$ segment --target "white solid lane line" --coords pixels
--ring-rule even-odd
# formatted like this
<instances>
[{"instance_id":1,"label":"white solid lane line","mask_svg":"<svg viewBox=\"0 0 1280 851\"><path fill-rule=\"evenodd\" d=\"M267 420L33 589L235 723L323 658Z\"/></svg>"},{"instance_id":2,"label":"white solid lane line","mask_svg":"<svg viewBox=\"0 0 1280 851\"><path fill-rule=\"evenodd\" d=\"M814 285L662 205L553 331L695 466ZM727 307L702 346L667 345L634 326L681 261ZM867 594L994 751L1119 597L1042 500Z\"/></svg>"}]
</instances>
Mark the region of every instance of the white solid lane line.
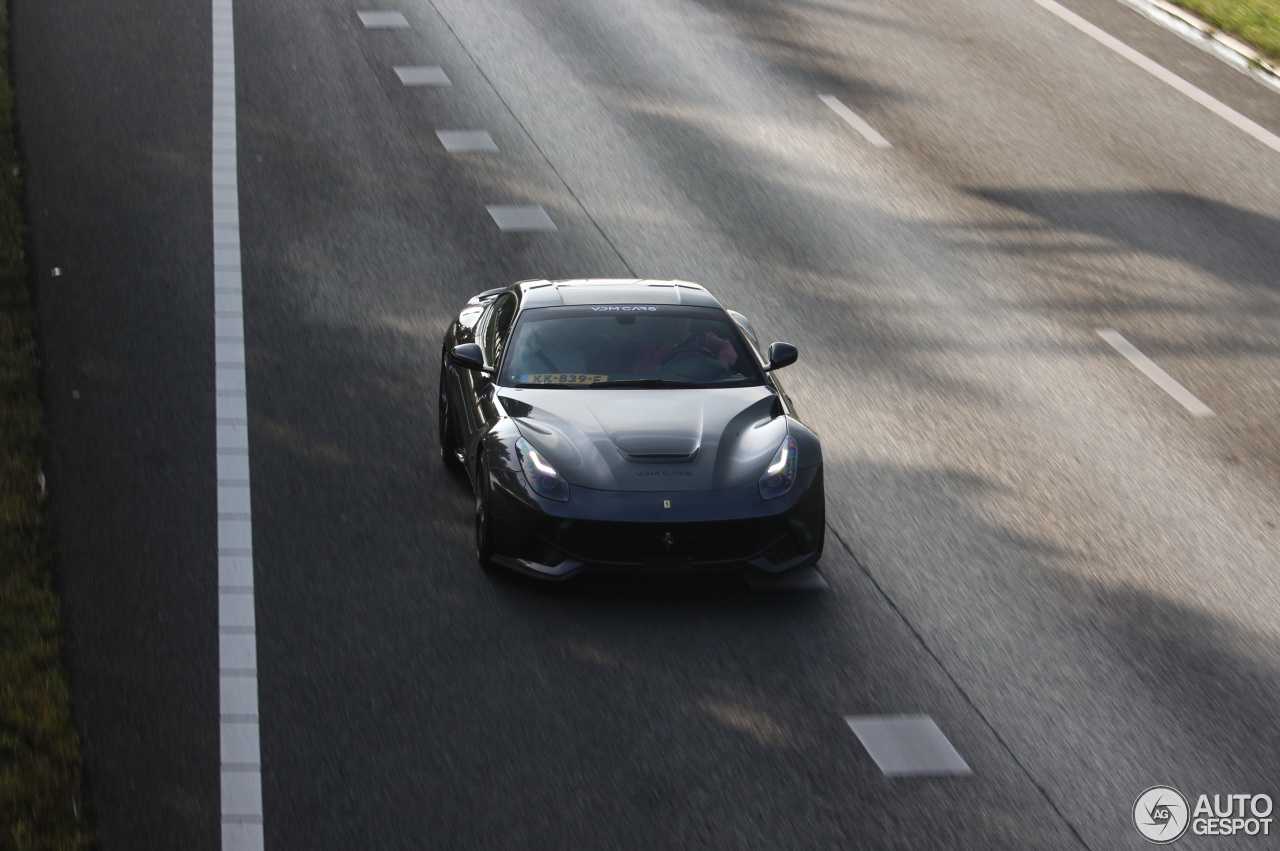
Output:
<instances>
[{"instance_id":1,"label":"white solid lane line","mask_svg":"<svg viewBox=\"0 0 1280 851\"><path fill-rule=\"evenodd\" d=\"M818 98L877 148L892 148L891 143L856 113L843 104L838 98L828 94L821 94Z\"/></svg>"},{"instance_id":2,"label":"white solid lane line","mask_svg":"<svg viewBox=\"0 0 1280 851\"><path fill-rule=\"evenodd\" d=\"M931 718L925 715L849 716L845 719L885 776L966 775L973 773L971 769Z\"/></svg>"},{"instance_id":3,"label":"white solid lane line","mask_svg":"<svg viewBox=\"0 0 1280 851\"><path fill-rule=\"evenodd\" d=\"M394 70L404 86L451 86L451 80L440 66L395 66Z\"/></svg>"},{"instance_id":4,"label":"white solid lane line","mask_svg":"<svg viewBox=\"0 0 1280 851\"><path fill-rule=\"evenodd\" d=\"M1280 152L1280 137L1251 120L1091 23L1052 0L1033 0L1039 5L1118 54L1239 128L1275 151Z\"/></svg>"},{"instance_id":5,"label":"white solid lane line","mask_svg":"<svg viewBox=\"0 0 1280 851\"><path fill-rule=\"evenodd\" d=\"M218 585L221 847L225 851L260 851L264 848L259 729L248 440L237 172L233 0L212 0L213 87L212 92L212 182L216 431Z\"/></svg>"},{"instance_id":6,"label":"white solid lane line","mask_svg":"<svg viewBox=\"0 0 1280 851\"><path fill-rule=\"evenodd\" d=\"M1095 329L1098 334L1137 368L1181 404L1195 417L1210 417L1215 415L1213 411L1148 357L1141 352L1117 331L1107 328Z\"/></svg>"}]
</instances>

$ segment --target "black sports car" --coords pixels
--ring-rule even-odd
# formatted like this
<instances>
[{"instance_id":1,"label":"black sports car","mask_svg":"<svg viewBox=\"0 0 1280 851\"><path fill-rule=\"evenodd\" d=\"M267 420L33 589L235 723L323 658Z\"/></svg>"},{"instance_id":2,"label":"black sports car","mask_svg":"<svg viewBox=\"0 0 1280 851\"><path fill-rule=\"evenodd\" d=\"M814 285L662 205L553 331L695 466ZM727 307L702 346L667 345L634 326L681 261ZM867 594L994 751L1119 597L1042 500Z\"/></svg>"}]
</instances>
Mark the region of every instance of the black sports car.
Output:
<instances>
[{"instance_id":1,"label":"black sports car","mask_svg":"<svg viewBox=\"0 0 1280 851\"><path fill-rule=\"evenodd\" d=\"M620 280L535 281L487 291L470 299L444 337L439 388L439 440L442 459L467 471L475 497L475 541L481 565L495 563L543 578L562 579L588 569L624 571L738 571L778 576L812 565L821 557L825 530L821 448L817 436L799 421L774 371L796 361L797 349L788 343L773 343L763 357L747 319L722 307L701 285L679 281Z\"/></svg>"}]
</instances>

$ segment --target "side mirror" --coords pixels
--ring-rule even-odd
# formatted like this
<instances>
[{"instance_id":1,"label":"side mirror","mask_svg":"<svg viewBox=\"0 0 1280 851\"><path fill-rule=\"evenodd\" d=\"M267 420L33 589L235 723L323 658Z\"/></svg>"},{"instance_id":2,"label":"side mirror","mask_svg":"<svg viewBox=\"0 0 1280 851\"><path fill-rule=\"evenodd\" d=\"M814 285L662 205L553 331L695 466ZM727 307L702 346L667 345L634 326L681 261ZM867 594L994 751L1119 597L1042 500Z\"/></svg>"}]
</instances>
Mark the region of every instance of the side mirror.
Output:
<instances>
[{"instance_id":1,"label":"side mirror","mask_svg":"<svg viewBox=\"0 0 1280 851\"><path fill-rule=\"evenodd\" d=\"M451 352L451 360L454 364L468 369L475 370L487 375L493 374L496 370L485 366L483 352L480 346L474 343L464 343L454 347Z\"/></svg>"},{"instance_id":2,"label":"side mirror","mask_svg":"<svg viewBox=\"0 0 1280 851\"><path fill-rule=\"evenodd\" d=\"M794 345L784 342L775 342L770 345L768 352L769 360L767 371L776 370L794 363L798 358L798 350Z\"/></svg>"}]
</instances>

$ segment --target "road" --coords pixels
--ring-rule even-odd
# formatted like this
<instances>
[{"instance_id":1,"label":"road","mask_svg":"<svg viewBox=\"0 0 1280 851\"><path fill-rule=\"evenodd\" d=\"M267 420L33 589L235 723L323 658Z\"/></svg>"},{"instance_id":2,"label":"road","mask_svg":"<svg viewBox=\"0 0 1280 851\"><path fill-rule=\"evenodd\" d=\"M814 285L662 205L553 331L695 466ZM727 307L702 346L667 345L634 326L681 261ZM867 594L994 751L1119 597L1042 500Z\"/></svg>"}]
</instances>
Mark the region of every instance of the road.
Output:
<instances>
[{"instance_id":1,"label":"road","mask_svg":"<svg viewBox=\"0 0 1280 851\"><path fill-rule=\"evenodd\" d=\"M1160 783L1194 794L1280 794L1274 708L1280 700L1280 440L1280 153L1031 0L804 0L387 0L377 3L235 3L234 67L262 812L265 848L1145 848L1131 813L1139 792ZM213 40L207 3L13 2L14 50L51 424L49 460L72 680L93 814L106 849L221 848L218 524L212 146ZM435 459L434 396L442 328L468 295L524 277L635 276L697 280L753 319L761 336L801 347L787 387L825 446L829 531L824 593L754 593L735 582L655 583L590 579L554 589L478 570L470 550L470 494ZM1067 0L1069 9L1271 133L1280 135L1280 98L1111 0ZM959 776L885 777L844 718L902 714L930 716L973 771ZM1214 414L1197 417L1109 345L1098 329L1114 329ZM502 231L485 205L541 205L555 231ZM497 151L447 151L436 130L486 130ZM1185 836L1179 848L1276 848L1276 839ZM405 86L395 67L439 66L451 85ZM366 28L357 14L370 8L403 13L406 28ZM829 94L885 140L879 147L819 96Z\"/></svg>"}]
</instances>

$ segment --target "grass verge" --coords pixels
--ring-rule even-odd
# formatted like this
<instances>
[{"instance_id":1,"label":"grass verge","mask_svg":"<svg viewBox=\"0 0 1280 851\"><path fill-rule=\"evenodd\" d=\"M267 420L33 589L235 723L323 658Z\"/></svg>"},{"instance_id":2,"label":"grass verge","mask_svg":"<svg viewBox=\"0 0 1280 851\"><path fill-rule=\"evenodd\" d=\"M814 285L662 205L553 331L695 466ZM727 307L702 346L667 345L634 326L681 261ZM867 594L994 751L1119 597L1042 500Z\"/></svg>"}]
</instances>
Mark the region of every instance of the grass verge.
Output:
<instances>
[{"instance_id":1,"label":"grass verge","mask_svg":"<svg viewBox=\"0 0 1280 851\"><path fill-rule=\"evenodd\" d=\"M36 343L36 320L23 253L24 227L21 203L20 160L15 144L12 90L9 83L8 5L0 1L0 849L87 849L94 844L87 820L82 817L79 746L71 716L69 694L62 668L62 630L58 600L52 584L53 547L41 471L43 416L38 384L39 364Z\"/></svg>"},{"instance_id":2,"label":"grass verge","mask_svg":"<svg viewBox=\"0 0 1280 851\"><path fill-rule=\"evenodd\" d=\"M1177 4L1225 32L1253 46L1275 63L1280 65L1280 0L1172 0Z\"/></svg>"}]
</instances>

